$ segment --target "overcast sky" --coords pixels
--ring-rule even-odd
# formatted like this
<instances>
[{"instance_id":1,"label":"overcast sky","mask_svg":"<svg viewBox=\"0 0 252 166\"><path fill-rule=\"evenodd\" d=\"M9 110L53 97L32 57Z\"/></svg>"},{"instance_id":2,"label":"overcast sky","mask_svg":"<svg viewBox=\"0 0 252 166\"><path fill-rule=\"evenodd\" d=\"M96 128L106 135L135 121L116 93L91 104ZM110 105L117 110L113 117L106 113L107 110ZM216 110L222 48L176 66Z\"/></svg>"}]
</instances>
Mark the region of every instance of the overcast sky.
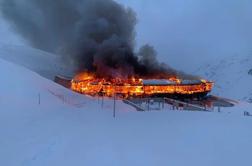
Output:
<instances>
[{"instance_id":1,"label":"overcast sky","mask_svg":"<svg viewBox=\"0 0 252 166\"><path fill-rule=\"evenodd\" d=\"M6 21L2 19L1 14L0 15L0 44L5 44L22 45L26 45L24 40L19 37L19 35L18 35L12 31L12 30Z\"/></svg>"},{"instance_id":2,"label":"overcast sky","mask_svg":"<svg viewBox=\"0 0 252 166\"><path fill-rule=\"evenodd\" d=\"M155 46L159 54L159 59L179 69L188 69L192 65L196 65L200 62L218 57L219 56L229 56L235 54L239 56L246 55L252 51L252 0L116 0L121 3L122 3L126 6L132 7L136 12L138 16L137 35L137 42L138 46L147 43L149 43ZM25 43L19 37L12 32L4 20L0 19L0 43L20 44L18 45Z\"/></svg>"}]
</instances>

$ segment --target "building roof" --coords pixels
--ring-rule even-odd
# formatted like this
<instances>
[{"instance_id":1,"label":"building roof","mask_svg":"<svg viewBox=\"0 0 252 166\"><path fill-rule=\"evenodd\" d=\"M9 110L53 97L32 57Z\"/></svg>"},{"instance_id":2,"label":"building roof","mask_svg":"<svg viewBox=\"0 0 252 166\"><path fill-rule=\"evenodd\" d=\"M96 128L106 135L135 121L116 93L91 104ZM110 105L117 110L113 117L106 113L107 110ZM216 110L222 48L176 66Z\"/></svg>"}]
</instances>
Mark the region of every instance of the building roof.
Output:
<instances>
[{"instance_id":1,"label":"building roof","mask_svg":"<svg viewBox=\"0 0 252 166\"><path fill-rule=\"evenodd\" d=\"M183 80L182 79L181 84L200 84L203 82L200 80Z\"/></svg>"},{"instance_id":2,"label":"building roof","mask_svg":"<svg viewBox=\"0 0 252 166\"><path fill-rule=\"evenodd\" d=\"M168 80L158 79L159 80L155 79L151 79L147 80L143 80L143 85L150 85L148 86L153 85L153 86L156 85L161 85L159 86L164 85L171 85L176 83L173 82Z\"/></svg>"}]
</instances>

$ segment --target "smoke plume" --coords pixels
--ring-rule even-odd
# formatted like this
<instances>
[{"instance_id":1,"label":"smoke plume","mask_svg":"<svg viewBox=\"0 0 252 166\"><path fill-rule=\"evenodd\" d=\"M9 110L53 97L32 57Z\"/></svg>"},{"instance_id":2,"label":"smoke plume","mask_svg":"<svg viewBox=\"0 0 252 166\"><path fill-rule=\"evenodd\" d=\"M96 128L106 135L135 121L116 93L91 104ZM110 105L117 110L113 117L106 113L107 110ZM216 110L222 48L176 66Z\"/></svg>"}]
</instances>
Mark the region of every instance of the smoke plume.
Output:
<instances>
[{"instance_id":1,"label":"smoke plume","mask_svg":"<svg viewBox=\"0 0 252 166\"><path fill-rule=\"evenodd\" d=\"M14 29L30 43L34 47L47 51L61 54L63 59L68 63L69 67L75 67L77 72L85 70L90 71L95 71L98 75L117 76L127 77L135 74L141 76L154 76L158 74L167 76L170 75L185 75L170 68L167 65L159 63L156 58L156 52L153 47L146 45L141 48L138 53L135 53L135 26L137 21L135 12L131 8L127 8L112 0L0 0L1 4L1 11L3 16L10 22Z\"/></svg>"}]
</instances>

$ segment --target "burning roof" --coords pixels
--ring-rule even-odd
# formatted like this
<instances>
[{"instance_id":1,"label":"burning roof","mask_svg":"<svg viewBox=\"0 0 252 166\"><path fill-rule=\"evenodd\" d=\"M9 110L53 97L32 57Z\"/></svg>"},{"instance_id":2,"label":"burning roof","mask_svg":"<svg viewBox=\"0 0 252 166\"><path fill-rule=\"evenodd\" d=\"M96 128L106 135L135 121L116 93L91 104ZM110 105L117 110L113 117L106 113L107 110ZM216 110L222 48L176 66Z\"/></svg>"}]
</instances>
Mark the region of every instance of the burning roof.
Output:
<instances>
[{"instance_id":1,"label":"burning roof","mask_svg":"<svg viewBox=\"0 0 252 166\"><path fill-rule=\"evenodd\" d=\"M94 74L83 73L78 75L71 82L71 89L80 93L91 95L101 95L110 97L116 94L124 98L126 97L137 96L145 97L150 96L155 96L178 95L205 95L212 90L213 82L208 81L204 80L183 80L185 81L173 77L165 79L148 79L134 78L134 77L126 79L118 78L100 78L95 76Z\"/></svg>"},{"instance_id":2,"label":"burning roof","mask_svg":"<svg viewBox=\"0 0 252 166\"><path fill-rule=\"evenodd\" d=\"M169 80L161 79L150 79L148 80L144 80L142 81L143 85L148 86L155 85L153 86L158 86L159 85L160 86L171 85L176 83Z\"/></svg>"}]
</instances>

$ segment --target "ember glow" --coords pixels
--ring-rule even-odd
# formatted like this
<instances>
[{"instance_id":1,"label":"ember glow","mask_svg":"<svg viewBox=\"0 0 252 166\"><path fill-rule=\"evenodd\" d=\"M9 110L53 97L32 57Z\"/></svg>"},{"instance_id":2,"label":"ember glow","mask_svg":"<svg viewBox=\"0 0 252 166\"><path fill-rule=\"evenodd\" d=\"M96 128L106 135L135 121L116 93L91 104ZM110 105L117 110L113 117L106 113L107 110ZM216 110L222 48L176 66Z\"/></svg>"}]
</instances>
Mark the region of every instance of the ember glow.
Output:
<instances>
[{"instance_id":1,"label":"ember glow","mask_svg":"<svg viewBox=\"0 0 252 166\"><path fill-rule=\"evenodd\" d=\"M132 97L143 97L154 96L177 95L187 95L202 94L206 94L211 91L214 83L206 80L182 80L178 78L174 77L170 77L166 79L144 78L135 77L124 79L126 78L98 78L95 74L91 73L84 72L75 76L75 77L71 82L71 89L77 92L88 95L97 96L97 95L110 97L115 94L123 98Z\"/></svg>"}]
</instances>

